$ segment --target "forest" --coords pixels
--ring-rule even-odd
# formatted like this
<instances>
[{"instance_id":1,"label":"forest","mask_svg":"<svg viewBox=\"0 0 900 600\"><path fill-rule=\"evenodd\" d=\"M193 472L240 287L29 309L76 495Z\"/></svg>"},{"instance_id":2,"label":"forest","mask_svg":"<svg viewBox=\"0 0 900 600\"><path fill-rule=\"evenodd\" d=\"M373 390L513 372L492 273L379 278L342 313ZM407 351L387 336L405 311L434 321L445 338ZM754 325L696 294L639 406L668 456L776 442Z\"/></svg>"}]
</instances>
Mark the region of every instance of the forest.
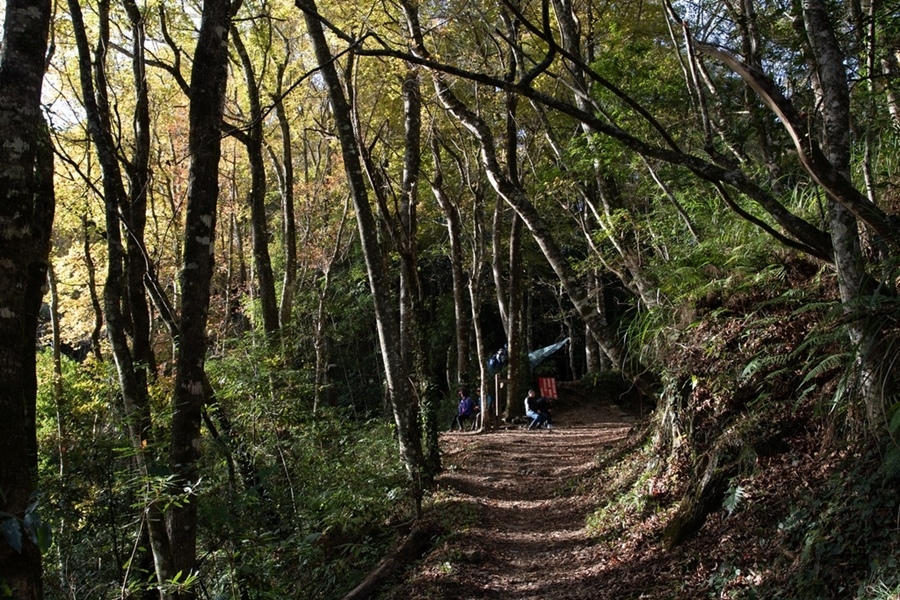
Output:
<instances>
[{"instance_id":1,"label":"forest","mask_svg":"<svg viewBox=\"0 0 900 600\"><path fill-rule=\"evenodd\" d=\"M673 579L608 598L900 598L900 37L898 0L356 0L0 0L0 530L0 599L344 598L405 540L427 531L424 554L458 539L470 514L440 490L453 434L446 433L461 387L496 403L470 437L483 443L522 420L524 393L545 375L588 406L615 406L636 418L626 436L590 449L595 465L563 486L557 497L591 489L596 501L584 525L598 547L617 543L639 557L637 536L659 545L661 556L685 557ZM409 561L375 592L381 599L463 597L415 587ZM701 549L752 535L755 539L707 574ZM539 366L529 365L528 352L570 340ZM502 347L509 357L500 374L487 361Z\"/></svg>"}]
</instances>

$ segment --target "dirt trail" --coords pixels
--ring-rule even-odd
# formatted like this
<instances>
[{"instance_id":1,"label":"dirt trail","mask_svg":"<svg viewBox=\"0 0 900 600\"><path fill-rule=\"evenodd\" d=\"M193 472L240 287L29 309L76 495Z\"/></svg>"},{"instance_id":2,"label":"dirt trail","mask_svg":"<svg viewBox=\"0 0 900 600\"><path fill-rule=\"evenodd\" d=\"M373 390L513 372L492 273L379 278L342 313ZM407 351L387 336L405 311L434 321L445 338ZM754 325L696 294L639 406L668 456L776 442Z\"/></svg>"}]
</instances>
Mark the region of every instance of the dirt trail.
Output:
<instances>
[{"instance_id":1,"label":"dirt trail","mask_svg":"<svg viewBox=\"0 0 900 600\"><path fill-rule=\"evenodd\" d=\"M472 508L474 524L429 554L406 580L403 597L421 599L598 599L602 566L585 533L585 520L597 503L574 483L595 467L599 452L624 436L635 421L613 406L563 399L563 407L554 412L553 431L531 431L521 428L481 434L445 433L441 440L445 470L438 483L447 500Z\"/></svg>"}]
</instances>

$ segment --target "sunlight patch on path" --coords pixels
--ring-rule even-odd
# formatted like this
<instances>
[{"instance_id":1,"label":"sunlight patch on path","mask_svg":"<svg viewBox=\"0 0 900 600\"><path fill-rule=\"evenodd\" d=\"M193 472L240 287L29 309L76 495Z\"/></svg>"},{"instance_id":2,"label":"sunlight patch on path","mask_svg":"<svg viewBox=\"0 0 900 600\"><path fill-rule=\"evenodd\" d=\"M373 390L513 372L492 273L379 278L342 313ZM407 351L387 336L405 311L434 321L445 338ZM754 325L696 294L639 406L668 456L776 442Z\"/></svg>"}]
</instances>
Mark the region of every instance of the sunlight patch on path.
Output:
<instances>
[{"instance_id":1,"label":"sunlight patch on path","mask_svg":"<svg viewBox=\"0 0 900 600\"><path fill-rule=\"evenodd\" d=\"M596 550L585 526L587 517L598 505L585 478L596 468L599 454L627 435L634 421L609 407L601 406L579 410L575 415L560 411L557 427L552 431L502 430L479 434L462 433L444 434L441 439L445 471L438 480L443 500L471 506L476 520L463 531L449 537L444 545L430 553L404 590L409 598L497 599L538 600L596 598L603 567L596 561Z\"/></svg>"}]
</instances>

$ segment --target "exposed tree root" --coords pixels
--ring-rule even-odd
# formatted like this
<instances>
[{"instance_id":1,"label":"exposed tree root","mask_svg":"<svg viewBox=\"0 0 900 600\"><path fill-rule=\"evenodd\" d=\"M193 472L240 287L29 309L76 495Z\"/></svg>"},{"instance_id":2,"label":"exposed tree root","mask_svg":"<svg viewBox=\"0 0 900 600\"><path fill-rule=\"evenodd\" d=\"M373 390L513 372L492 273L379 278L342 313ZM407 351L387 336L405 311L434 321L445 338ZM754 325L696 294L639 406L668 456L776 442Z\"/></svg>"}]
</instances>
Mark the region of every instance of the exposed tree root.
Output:
<instances>
[{"instance_id":1,"label":"exposed tree root","mask_svg":"<svg viewBox=\"0 0 900 600\"><path fill-rule=\"evenodd\" d=\"M363 600L373 597L380 587L394 575L401 568L416 561L429 550L433 541L440 530L436 524L427 522L415 524L409 534L393 548L375 569L355 588L346 595L342 600Z\"/></svg>"}]
</instances>

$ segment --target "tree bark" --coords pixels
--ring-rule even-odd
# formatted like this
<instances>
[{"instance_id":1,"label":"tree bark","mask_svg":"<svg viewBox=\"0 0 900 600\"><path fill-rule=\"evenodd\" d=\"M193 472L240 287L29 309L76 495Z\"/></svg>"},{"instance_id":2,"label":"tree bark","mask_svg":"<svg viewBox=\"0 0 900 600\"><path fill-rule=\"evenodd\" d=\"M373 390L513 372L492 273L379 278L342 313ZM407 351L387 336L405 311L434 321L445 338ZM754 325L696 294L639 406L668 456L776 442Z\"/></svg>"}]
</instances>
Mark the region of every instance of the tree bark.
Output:
<instances>
[{"instance_id":1,"label":"tree bark","mask_svg":"<svg viewBox=\"0 0 900 600\"><path fill-rule=\"evenodd\" d=\"M132 157L124 166L129 184L129 190L122 208L122 214L126 229L126 295L132 330L132 343L139 384L146 389L149 379L155 376L156 360L151 344L151 327L149 307L145 290L145 280L147 273L147 262L145 244L147 201L150 178L150 134L149 92L146 78L144 17L134 0L123 0L132 30L132 72L135 97L135 106L133 119L134 149Z\"/></svg>"},{"instance_id":2,"label":"tree bark","mask_svg":"<svg viewBox=\"0 0 900 600\"><path fill-rule=\"evenodd\" d=\"M197 464L200 453L200 433L201 411L205 397L204 385L207 342L206 335L214 254L214 241L217 210L219 163L221 152L221 130L227 74L227 50L232 6L230 0L204 0L200 28L191 76L191 92L189 115L189 150L191 158L185 226L183 263L180 279L182 298L177 356L177 371L173 394L172 438L170 454L177 490L184 495L183 502L170 508L167 518L176 570L186 575L196 573L197 501L191 490L200 482ZM194 598L193 590L187 589L176 595L180 598Z\"/></svg>"},{"instance_id":3,"label":"tree bark","mask_svg":"<svg viewBox=\"0 0 900 600\"><path fill-rule=\"evenodd\" d=\"M268 246L269 235L265 203L267 188L263 144L263 117L258 84L251 59L236 29L234 29L232 39L233 45L239 57L244 75L249 103L249 123L245 131L235 132L236 137L247 147L251 177L251 189L249 193L249 201L251 213L252 247L258 285L264 331L268 334L274 334L279 329L279 312L275 289L275 283Z\"/></svg>"},{"instance_id":4,"label":"tree bark","mask_svg":"<svg viewBox=\"0 0 900 600\"><path fill-rule=\"evenodd\" d=\"M401 458L407 470L411 484L411 491L419 515L421 510L423 457L418 417L418 408L400 347L401 338L385 260L377 239L378 228L368 198L359 151L354 133L351 113L323 28L314 0L295 0L296 6L303 11L306 24L331 104L337 136L340 141L345 170L356 215L376 318L376 324L384 367L388 394L394 414Z\"/></svg>"},{"instance_id":5,"label":"tree bark","mask_svg":"<svg viewBox=\"0 0 900 600\"><path fill-rule=\"evenodd\" d=\"M450 261L454 303L455 333L457 354L456 363L456 377L453 385L466 384L469 380L469 338L470 326L472 322L471 311L469 307L466 288L467 280L463 267L464 261L461 234L462 229L459 208L447 195L444 188L443 167L437 138L433 136L431 140L431 148L433 159L433 175L431 185L433 194L439 205L446 220L450 251Z\"/></svg>"},{"instance_id":6,"label":"tree bark","mask_svg":"<svg viewBox=\"0 0 900 600\"><path fill-rule=\"evenodd\" d=\"M335 237L335 243L328 261L323 267L323 276L317 289L318 301L316 316L314 324L315 332L314 344L316 360L313 412L316 413L322 402L322 394L327 391L329 380L329 341L327 332L328 314L328 299L330 292L331 279L333 270L338 258L341 254L344 243L344 230L349 210L349 197L345 200L338 231Z\"/></svg>"},{"instance_id":7,"label":"tree bark","mask_svg":"<svg viewBox=\"0 0 900 600\"><path fill-rule=\"evenodd\" d=\"M814 68L813 82L822 116L822 147L829 164L847 181L851 181L850 164L850 94L843 54L823 0L802 0L802 14ZM867 277L860 245L859 231L856 218L840 197L829 193L828 207L837 276L841 298L846 312L852 316L860 299L868 294ZM858 370L859 392L865 403L868 422L874 426L883 422L885 403L882 384L879 380L871 350L881 333L867 328L860 321L851 321L847 327L856 352L856 365Z\"/></svg>"},{"instance_id":8,"label":"tree bark","mask_svg":"<svg viewBox=\"0 0 900 600\"><path fill-rule=\"evenodd\" d=\"M83 243L84 260L87 273L87 282L91 303L94 313L94 323L91 333L91 339L92 351L95 357L99 361L103 360L103 356L101 348L101 336L103 325L103 312L100 297L97 291L96 274L96 268L93 260L91 248L91 241L94 225L89 223L86 215L82 215L82 222L84 238Z\"/></svg>"},{"instance_id":9,"label":"tree bark","mask_svg":"<svg viewBox=\"0 0 900 600\"><path fill-rule=\"evenodd\" d=\"M279 181L282 199L282 226L284 261L284 273L282 285L282 294L279 310L279 323L282 328L290 324L297 273L297 244L294 199L294 179L293 154L290 123L285 110L282 97L284 72L288 64L286 59L278 67L276 88L273 99L281 136L280 176Z\"/></svg>"},{"instance_id":10,"label":"tree bark","mask_svg":"<svg viewBox=\"0 0 900 600\"><path fill-rule=\"evenodd\" d=\"M50 238L54 207L52 151L49 136L40 114L41 90L45 66L51 6L46 0L7 0L0 57L0 158L0 415L0 490L0 511L12 516L4 520L7 527L23 532L23 522L35 491L37 470L35 338L42 295L47 279ZM16 551L5 538L0 543L0 572L13 597L29 600L42 599L41 552L27 534L22 533L22 550Z\"/></svg>"},{"instance_id":11,"label":"tree bark","mask_svg":"<svg viewBox=\"0 0 900 600\"><path fill-rule=\"evenodd\" d=\"M509 336L508 323L509 325L508 287L503 271L502 249L503 245L503 223L504 205L503 198L497 195L492 216L491 257L491 267L498 309L507 340Z\"/></svg>"}]
</instances>

